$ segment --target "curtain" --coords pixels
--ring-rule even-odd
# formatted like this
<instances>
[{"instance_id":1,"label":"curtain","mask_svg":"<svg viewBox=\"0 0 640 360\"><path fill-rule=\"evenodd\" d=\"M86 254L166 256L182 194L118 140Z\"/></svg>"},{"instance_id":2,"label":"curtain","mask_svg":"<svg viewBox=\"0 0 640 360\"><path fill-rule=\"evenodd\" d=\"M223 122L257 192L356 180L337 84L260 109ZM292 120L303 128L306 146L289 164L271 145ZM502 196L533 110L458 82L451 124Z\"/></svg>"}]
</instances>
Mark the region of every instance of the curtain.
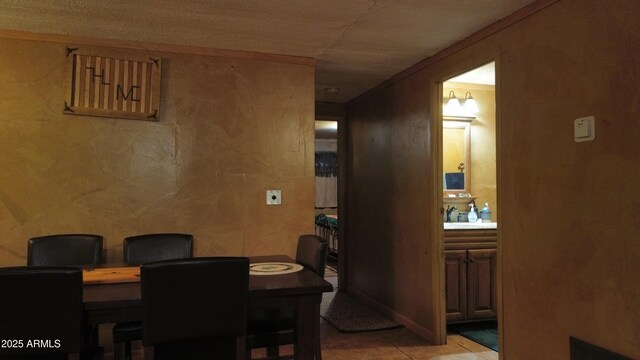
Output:
<instances>
[{"instance_id":1,"label":"curtain","mask_svg":"<svg viewBox=\"0 0 640 360\"><path fill-rule=\"evenodd\" d=\"M317 152L315 156L315 204L316 208L338 207L337 194L337 183L338 167L337 154L334 152Z\"/></svg>"}]
</instances>

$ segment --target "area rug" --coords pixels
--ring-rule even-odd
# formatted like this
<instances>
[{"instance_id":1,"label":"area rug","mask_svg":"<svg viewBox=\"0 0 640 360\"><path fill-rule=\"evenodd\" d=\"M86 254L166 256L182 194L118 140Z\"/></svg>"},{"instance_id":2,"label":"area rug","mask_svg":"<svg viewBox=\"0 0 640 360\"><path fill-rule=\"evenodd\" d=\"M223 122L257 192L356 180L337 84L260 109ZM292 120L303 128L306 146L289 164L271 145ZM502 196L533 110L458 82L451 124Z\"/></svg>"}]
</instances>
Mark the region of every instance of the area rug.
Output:
<instances>
[{"instance_id":1,"label":"area rug","mask_svg":"<svg viewBox=\"0 0 640 360\"><path fill-rule=\"evenodd\" d=\"M328 293L324 293L321 305L321 317L342 332L360 332L382 330L401 327L403 326L367 306L345 292L334 292Z\"/></svg>"},{"instance_id":2,"label":"area rug","mask_svg":"<svg viewBox=\"0 0 640 360\"><path fill-rule=\"evenodd\" d=\"M498 346L498 340L497 323L494 321L484 322L472 323L449 325L448 332L458 334L473 341L492 349L497 352L499 351Z\"/></svg>"}]
</instances>

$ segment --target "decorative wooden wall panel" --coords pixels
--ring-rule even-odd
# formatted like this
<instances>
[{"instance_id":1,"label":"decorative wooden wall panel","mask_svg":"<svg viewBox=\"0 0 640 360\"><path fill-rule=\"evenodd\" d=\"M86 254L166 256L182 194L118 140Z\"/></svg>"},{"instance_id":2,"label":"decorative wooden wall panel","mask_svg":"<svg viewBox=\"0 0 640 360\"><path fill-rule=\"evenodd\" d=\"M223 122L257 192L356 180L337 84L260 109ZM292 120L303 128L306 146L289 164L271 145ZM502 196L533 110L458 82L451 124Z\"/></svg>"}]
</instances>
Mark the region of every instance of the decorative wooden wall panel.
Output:
<instances>
[{"instance_id":1,"label":"decorative wooden wall panel","mask_svg":"<svg viewBox=\"0 0 640 360\"><path fill-rule=\"evenodd\" d=\"M159 113L161 66L161 58L147 55L141 55L132 51L89 47L80 49L68 47L66 52L67 60L67 73L65 77L65 94L66 98L63 113L70 114L149 120L157 120Z\"/></svg>"}]
</instances>

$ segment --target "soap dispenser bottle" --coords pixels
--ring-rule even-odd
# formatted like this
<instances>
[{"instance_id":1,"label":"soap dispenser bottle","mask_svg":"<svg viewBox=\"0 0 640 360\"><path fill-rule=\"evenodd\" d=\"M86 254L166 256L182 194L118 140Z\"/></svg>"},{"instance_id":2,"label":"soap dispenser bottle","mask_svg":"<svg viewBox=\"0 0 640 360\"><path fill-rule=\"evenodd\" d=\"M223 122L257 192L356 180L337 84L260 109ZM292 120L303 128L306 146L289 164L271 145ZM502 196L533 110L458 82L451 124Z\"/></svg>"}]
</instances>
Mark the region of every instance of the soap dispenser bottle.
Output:
<instances>
[{"instance_id":1,"label":"soap dispenser bottle","mask_svg":"<svg viewBox=\"0 0 640 360\"><path fill-rule=\"evenodd\" d=\"M490 211L488 203L485 203L485 205L479 215L482 222L491 222L491 211Z\"/></svg>"},{"instance_id":2,"label":"soap dispenser bottle","mask_svg":"<svg viewBox=\"0 0 640 360\"><path fill-rule=\"evenodd\" d=\"M468 222L471 223L476 223L478 218L478 216L475 209L476 209L475 204L476 203L473 203L469 205L471 208L471 209L468 214Z\"/></svg>"}]
</instances>

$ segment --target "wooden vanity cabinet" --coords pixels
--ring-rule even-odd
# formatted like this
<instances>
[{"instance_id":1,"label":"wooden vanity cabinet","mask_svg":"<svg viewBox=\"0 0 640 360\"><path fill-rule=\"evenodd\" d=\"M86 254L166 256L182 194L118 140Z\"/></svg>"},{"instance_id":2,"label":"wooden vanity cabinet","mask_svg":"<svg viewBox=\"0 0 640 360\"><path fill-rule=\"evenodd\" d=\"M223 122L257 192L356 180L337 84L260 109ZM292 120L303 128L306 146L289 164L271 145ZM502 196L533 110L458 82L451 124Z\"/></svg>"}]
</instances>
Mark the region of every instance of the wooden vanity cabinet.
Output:
<instances>
[{"instance_id":1,"label":"wooden vanity cabinet","mask_svg":"<svg viewBox=\"0 0 640 360\"><path fill-rule=\"evenodd\" d=\"M448 323L493 319L497 317L497 247L495 230L465 230L455 231L447 230L445 234L445 267L446 289L446 313Z\"/></svg>"}]
</instances>

